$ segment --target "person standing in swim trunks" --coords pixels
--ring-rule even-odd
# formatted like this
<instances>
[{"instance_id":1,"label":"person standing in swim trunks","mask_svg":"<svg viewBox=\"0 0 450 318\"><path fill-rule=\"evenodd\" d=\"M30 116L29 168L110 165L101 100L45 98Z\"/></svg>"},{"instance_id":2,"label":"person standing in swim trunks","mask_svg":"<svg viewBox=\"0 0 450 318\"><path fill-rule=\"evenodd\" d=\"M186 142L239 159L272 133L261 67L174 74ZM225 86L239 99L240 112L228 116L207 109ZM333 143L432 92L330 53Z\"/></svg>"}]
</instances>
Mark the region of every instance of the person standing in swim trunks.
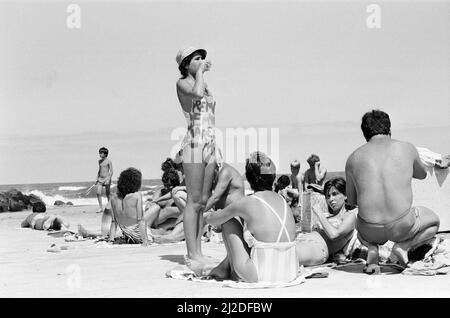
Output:
<instances>
[{"instance_id":1,"label":"person standing in swim trunks","mask_svg":"<svg viewBox=\"0 0 450 318\"><path fill-rule=\"evenodd\" d=\"M99 211L96 213L103 213L102 198L102 191L104 186L105 188L106 196L109 204L110 198L110 191L111 181L113 173L113 169L111 159L107 158L109 152L107 148L103 147L99 149L100 160L98 161L99 165L99 170L97 176L96 185L97 191L97 195L99 206Z\"/></svg>"},{"instance_id":2,"label":"person standing in swim trunks","mask_svg":"<svg viewBox=\"0 0 450 318\"><path fill-rule=\"evenodd\" d=\"M177 95L188 126L186 135L183 140L179 154L183 163L187 195L186 206L184 212L184 229L186 241L187 253L185 260L186 265L195 271L203 269L206 265L211 265L211 260L204 256L201 249L201 241L204 221L203 214L206 203L211 194L213 177L216 166L221 164L222 159L215 140L215 101L204 79L204 73L211 70L211 62L205 60L207 54L206 50L192 47L187 47L179 51L175 59L182 77L176 82Z\"/></svg>"},{"instance_id":3,"label":"person standing in swim trunks","mask_svg":"<svg viewBox=\"0 0 450 318\"><path fill-rule=\"evenodd\" d=\"M412 144L392 139L391 134L391 122L388 114L379 110L373 110L366 113L362 118L361 128L367 143L355 150L348 158L345 169L347 185L346 190L348 205L358 205L359 210L356 222L359 240L368 247L367 267L363 270L367 273L379 273L380 269L378 265L378 245L383 244L389 240L395 243L392 250L402 266L406 266L408 262L407 252L433 238L437 232L440 224L439 217L432 211L425 207L412 207L413 196L411 184L412 178L424 179L427 174L424 166L419 157L418 151Z\"/></svg>"}]
</instances>

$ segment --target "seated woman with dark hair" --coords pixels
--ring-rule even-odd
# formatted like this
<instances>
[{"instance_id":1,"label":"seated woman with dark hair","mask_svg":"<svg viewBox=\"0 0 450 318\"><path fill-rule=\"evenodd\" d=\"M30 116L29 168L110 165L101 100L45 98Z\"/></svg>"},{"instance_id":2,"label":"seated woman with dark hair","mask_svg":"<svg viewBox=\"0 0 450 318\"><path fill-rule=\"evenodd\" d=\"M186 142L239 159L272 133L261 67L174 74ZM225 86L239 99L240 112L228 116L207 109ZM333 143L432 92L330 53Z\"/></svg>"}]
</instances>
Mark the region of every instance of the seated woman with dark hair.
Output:
<instances>
[{"instance_id":1,"label":"seated woman with dark hair","mask_svg":"<svg viewBox=\"0 0 450 318\"><path fill-rule=\"evenodd\" d=\"M128 243L141 243L145 246L153 240L149 225L154 222L153 216L143 212L142 195L140 191L142 180L142 175L140 171L134 168L128 168L120 173L117 185L117 193L112 195L111 201L112 213L112 221L109 236L109 241L114 241L116 233L117 225L121 230L123 235Z\"/></svg>"},{"instance_id":2,"label":"seated woman with dark hair","mask_svg":"<svg viewBox=\"0 0 450 318\"><path fill-rule=\"evenodd\" d=\"M222 210L205 213L205 221L214 226L221 226L223 238L228 256L215 268L208 274L212 277L250 282L271 282L276 283L291 282L297 278L298 268L298 263L296 255L295 230L295 222L289 207L284 199L278 194L271 190L276 176L276 169L274 164L268 156L260 152L253 152L246 161L246 177L254 192L254 195L246 196L232 203Z\"/></svg>"},{"instance_id":3,"label":"seated woman with dark hair","mask_svg":"<svg viewBox=\"0 0 450 318\"><path fill-rule=\"evenodd\" d=\"M154 215L153 219L154 219L153 223L148 226L155 228L159 228L166 230L173 228L182 222L182 216L186 203L187 196L185 187L181 185L180 178L177 170L170 168L164 172L162 178L162 182L164 186L160 191L160 195L156 195L154 199L145 203L145 211L149 214ZM181 230L177 229L177 234Z\"/></svg>"},{"instance_id":4,"label":"seated woman with dark hair","mask_svg":"<svg viewBox=\"0 0 450 318\"><path fill-rule=\"evenodd\" d=\"M297 253L299 264L309 266L323 264L330 258L341 261L350 255L358 247L362 245L356 241L356 232L355 227L357 214L357 210L352 207L346 206L346 180L340 177L336 177L327 181L324 186L324 192L328 207L328 211L322 211L317 207L312 207L313 212L317 215L321 227L313 232L300 235L297 239ZM325 215L326 212L331 213L330 218Z\"/></svg>"}]
</instances>

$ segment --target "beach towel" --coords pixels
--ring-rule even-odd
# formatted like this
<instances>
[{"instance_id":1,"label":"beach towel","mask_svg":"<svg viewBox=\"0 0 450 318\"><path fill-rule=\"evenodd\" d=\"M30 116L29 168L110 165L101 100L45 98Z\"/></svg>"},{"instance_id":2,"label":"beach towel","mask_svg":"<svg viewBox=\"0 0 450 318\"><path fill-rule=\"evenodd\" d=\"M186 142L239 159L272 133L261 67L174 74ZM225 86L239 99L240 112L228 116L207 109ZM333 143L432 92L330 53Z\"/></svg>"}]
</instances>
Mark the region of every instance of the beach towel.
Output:
<instances>
[{"instance_id":1,"label":"beach towel","mask_svg":"<svg viewBox=\"0 0 450 318\"><path fill-rule=\"evenodd\" d=\"M413 179L412 183L413 197L413 206L423 206L428 208L435 212L440 217L440 231L450 231L450 182L448 179L449 169L443 169L435 167L436 160L442 160L442 155L434 152L426 148L421 147L417 147L419 154L421 160L426 167L427 171L427 177L423 180Z\"/></svg>"},{"instance_id":2,"label":"beach towel","mask_svg":"<svg viewBox=\"0 0 450 318\"><path fill-rule=\"evenodd\" d=\"M401 274L408 275L413 275L432 276L442 274L448 274L450 271L450 240L440 236L436 236L431 249L428 251L423 260L419 261L409 264L407 268Z\"/></svg>"},{"instance_id":3,"label":"beach towel","mask_svg":"<svg viewBox=\"0 0 450 318\"><path fill-rule=\"evenodd\" d=\"M242 289L255 289L278 288L282 288L294 286L304 283L307 278L324 278L329 276L328 270L331 267L325 266L310 268L305 268L301 265L298 277L294 280L290 282L284 283L258 282L256 283L238 282L230 280L218 280L204 276L197 276L195 273L185 266L177 266L174 268L166 272L166 277L197 282L202 282L218 284L224 287Z\"/></svg>"}]
</instances>

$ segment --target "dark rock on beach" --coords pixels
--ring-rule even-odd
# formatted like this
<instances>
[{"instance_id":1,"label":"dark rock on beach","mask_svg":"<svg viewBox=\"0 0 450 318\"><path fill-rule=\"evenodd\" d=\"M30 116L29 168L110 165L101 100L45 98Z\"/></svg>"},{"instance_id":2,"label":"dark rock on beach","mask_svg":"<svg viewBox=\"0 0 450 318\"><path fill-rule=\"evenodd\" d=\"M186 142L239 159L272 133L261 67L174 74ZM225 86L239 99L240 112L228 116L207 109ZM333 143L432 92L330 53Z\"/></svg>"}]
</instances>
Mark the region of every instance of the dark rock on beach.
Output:
<instances>
[{"instance_id":1,"label":"dark rock on beach","mask_svg":"<svg viewBox=\"0 0 450 318\"><path fill-rule=\"evenodd\" d=\"M10 199L9 202L9 211L12 212L16 212L29 209L28 208L28 205L27 205L21 200Z\"/></svg>"},{"instance_id":2,"label":"dark rock on beach","mask_svg":"<svg viewBox=\"0 0 450 318\"><path fill-rule=\"evenodd\" d=\"M5 192L0 192L0 212L15 212L30 209L34 203L43 201L40 198L34 195L26 195L16 189L12 189Z\"/></svg>"},{"instance_id":3,"label":"dark rock on beach","mask_svg":"<svg viewBox=\"0 0 450 318\"><path fill-rule=\"evenodd\" d=\"M74 204L70 201L69 201L65 204L68 205L73 206Z\"/></svg>"},{"instance_id":4,"label":"dark rock on beach","mask_svg":"<svg viewBox=\"0 0 450 318\"><path fill-rule=\"evenodd\" d=\"M61 206L66 204L64 202L60 200L56 200L54 203L55 206Z\"/></svg>"}]
</instances>

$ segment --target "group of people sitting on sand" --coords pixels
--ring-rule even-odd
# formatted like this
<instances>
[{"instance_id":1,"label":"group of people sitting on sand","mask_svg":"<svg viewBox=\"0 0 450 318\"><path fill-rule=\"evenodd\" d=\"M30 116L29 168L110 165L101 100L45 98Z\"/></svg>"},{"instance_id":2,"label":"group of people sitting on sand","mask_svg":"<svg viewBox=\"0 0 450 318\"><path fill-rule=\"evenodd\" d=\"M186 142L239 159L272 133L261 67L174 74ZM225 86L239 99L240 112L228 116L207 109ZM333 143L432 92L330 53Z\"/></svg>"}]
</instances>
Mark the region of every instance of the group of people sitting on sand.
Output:
<instances>
[{"instance_id":1,"label":"group of people sitting on sand","mask_svg":"<svg viewBox=\"0 0 450 318\"><path fill-rule=\"evenodd\" d=\"M367 253L366 273L379 272L378 246L389 241L394 242L393 252L402 266L408 266L408 253L429 242L439 230L439 217L426 207L412 207L412 178L423 179L428 175L416 149L412 144L391 139L391 124L388 114L379 110L368 111L362 118L361 128L367 143L355 150L348 158L345 168L345 178L326 179L327 171L321 166L319 156L312 155L308 160L309 168L302 176L298 161L291 166L290 187L282 185L287 181L278 180L275 191L276 168L274 162L264 153L255 150L246 160L245 177L254 193L246 196L243 176L234 168L225 162L215 139L215 115L216 103L211 90L204 80L204 73L211 71L212 63L206 59L207 51L201 48L187 47L178 52L176 60L181 76L176 83L176 93L187 124L187 130L175 159L163 165L163 177L164 189L150 200L141 192L142 174L137 168L123 170L118 179L116 192L110 195L111 214L103 213L104 220L111 220L109 230L104 230L112 242L119 233L129 242L147 245L154 241L167 242L184 236L186 244L185 264L198 275L249 282L291 282L297 277L299 265L319 265L330 259L341 259L365 249ZM297 233L296 221L303 191L317 188L324 193L329 211L324 211L317 206L311 207L321 225L310 233ZM221 232L227 256L219 263L202 253L202 238L208 225ZM111 174L105 172L97 189L110 184ZM448 156L435 164L440 168L448 168L450 164ZM104 170L113 169L107 160Z\"/></svg>"},{"instance_id":2,"label":"group of people sitting on sand","mask_svg":"<svg viewBox=\"0 0 450 318\"><path fill-rule=\"evenodd\" d=\"M353 152L348 159L345 168L346 178L336 177L324 181L326 172L319 175L316 170L310 176L299 174L299 164L292 162L292 176L282 176L275 183L276 167L272 160L264 153L256 151L246 159L245 176L254 194L245 196L244 177L232 166L224 162L214 170L213 190L205 205L203 212L205 234L209 225L217 232L221 233L227 254L220 264L192 269L218 279L235 279L249 282L264 281L291 281L297 274L299 265L309 266L322 264L330 260L338 261L356 252L360 257L366 250L367 260L366 273L376 272L378 265L378 246L390 240L396 243L393 250L401 265L408 266L408 251L425 244L438 232L439 218L434 212L424 207L411 207L412 197L411 182L412 178L424 179L427 174L415 147L408 143L391 139L389 116L378 109L364 114L361 127L367 143ZM169 158L161 165L163 188L156 192L150 197L145 191L141 191L142 175L137 168L129 168L121 172L117 184L117 192L111 194L111 220L107 237L112 242L120 232L127 242L147 245L152 242L175 242L184 239L183 218L187 197L183 166ZM309 233L298 233L291 202L300 196L298 190L305 191L309 184L322 184L328 211L312 208L321 226ZM68 228L69 224L59 216L45 213L45 206L36 206L21 226L47 230ZM439 168L449 168L449 158L445 156L443 161L436 164ZM99 236L103 234L90 234L83 229L83 236ZM285 194L288 183L292 194ZM351 242L354 248L347 248ZM356 237L360 243L354 244Z\"/></svg>"}]
</instances>

